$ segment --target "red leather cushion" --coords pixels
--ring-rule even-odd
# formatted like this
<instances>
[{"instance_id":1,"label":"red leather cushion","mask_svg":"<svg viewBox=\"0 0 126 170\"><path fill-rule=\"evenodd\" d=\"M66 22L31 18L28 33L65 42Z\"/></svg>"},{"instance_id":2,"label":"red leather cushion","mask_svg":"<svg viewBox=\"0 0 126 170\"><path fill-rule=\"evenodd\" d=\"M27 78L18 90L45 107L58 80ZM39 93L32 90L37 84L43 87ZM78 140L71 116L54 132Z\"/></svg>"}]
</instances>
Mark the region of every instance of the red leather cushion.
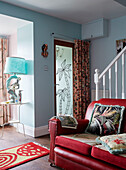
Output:
<instances>
[{"instance_id":1,"label":"red leather cushion","mask_svg":"<svg viewBox=\"0 0 126 170\"><path fill-rule=\"evenodd\" d=\"M114 155L110 153L108 153L110 152L106 150L105 147L101 146L103 145L97 145L99 146L94 146L92 147L91 156L100 160L102 160L111 164L113 164L117 166L125 169L126 167L126 157L120 155ZM125 156L126 156L126 154L124 154Z\"/></svg>"},{"instance_id":2,"label":"red leather cushion","mask_svg":"<svg viewBox=\"0 0 126 170\"><path fill-rule=\"evenodd\" d=\"M91 149L93 144L94 146L96 142L95 143L95 139L91 140L91 142L89 141L90 140L86 141L87 139L83 138L82 137L80 142L78 139L79 138L71 139L73 137L69 137L69 134L67 137L67 134L65 138L65 136L57 136L56 139L55 144L58 146L60 146L71 150L85 155L90 155L91 153ZM91 135L92 138L96 138L98 136L93 137L95 136ZM87 134L83 134L85 135L89 136ZM79 134L78 135L79 137Z\"/></svg>"},{"instance_id":3,"label":"red leather cushion","mask_svg":"<svg viewBox=\"0 0 126 170\"><path fill-rule=\"evenodd\" d=\"M58 167L62 168L66 170L92 170L85 165L77 163L79 162L72 161L69 159L67 159L57 154L55 154L55 165ZM80 160L82 158L81 156ZM77 159L77 154L76 157ZM64 153L64 150L63 151Z\"/></svg>"},{"instance_id":4,"label":"red leather cushion","mask_svg":"<svg viewBox=\"0 0 126 170\"><path fill-rule=\"evenodd\" d=\"M56 166L58 166L66 170L88 170L86 169L95 170L119 170L120 168L113 165L111 165L108 163L104 162L100 160L95 159L90 156L86 156L81 154L75 153L77 152L70 151L70 150L59 147L55 147L55 160Z\"/></svg>"}]
</instances>

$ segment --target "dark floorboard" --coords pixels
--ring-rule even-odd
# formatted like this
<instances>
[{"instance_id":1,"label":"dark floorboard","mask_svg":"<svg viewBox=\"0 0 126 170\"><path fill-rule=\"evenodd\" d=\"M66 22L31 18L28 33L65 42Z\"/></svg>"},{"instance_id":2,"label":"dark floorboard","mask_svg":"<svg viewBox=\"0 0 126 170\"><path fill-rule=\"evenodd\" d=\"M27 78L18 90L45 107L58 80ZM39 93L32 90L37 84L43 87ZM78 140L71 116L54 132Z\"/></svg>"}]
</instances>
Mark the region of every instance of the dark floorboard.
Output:
<instances>
[{"instance_id":1,"label":"dark floorboard","mask_svg":"<svg viewBox=\"0 0 126 170\"><path fill-rule=\"evenodd\" d=\"M4 133L4 134L2 138L0 137L0 150L1 150L12 147L20 145L25 143L32 142L36 142L49 148L50 144L50 140L49 135L48 135L41 137L35 138L28 136L25 137L23 134L16 132L16 128L15 128L11 126L5 126ZM49 155L42 157L36 159L20 165L13 168L10 169L17 170L56 170L59 168L50 167L50 163L48 161ZM2 130L2 128L0 128L0 134L1 136Z\"/></svg>"}]
</instances>

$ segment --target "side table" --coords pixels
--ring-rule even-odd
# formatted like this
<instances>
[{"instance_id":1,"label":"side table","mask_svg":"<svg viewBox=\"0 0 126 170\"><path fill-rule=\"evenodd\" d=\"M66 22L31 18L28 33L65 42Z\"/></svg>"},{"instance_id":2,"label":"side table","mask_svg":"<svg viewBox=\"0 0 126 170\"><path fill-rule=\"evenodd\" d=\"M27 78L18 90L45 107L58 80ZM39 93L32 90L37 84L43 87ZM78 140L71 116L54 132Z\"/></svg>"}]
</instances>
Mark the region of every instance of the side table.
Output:
<instances>
[{"instance_id":1,"label":"side table","mask_svg":"<svg viewBox=\"0 0 126 170\"><path fill-rule=\"evenodd\" d=\"M0 101L0 105L7 105L5 106L13 105L17 105L19 107L18 110L18 119L16 120L9 120L8 118L8 122L6 122L0 126L2 126L2 135L3 137L4 130L4 126L8 124L21 123L23 127L24 137L25 135L25 131L24 124L20 122L20 107L23 105L29 103L27 102L15 103L1 102ZM9 115L8 114L8 116L9 116Z\"/></svg>"}]
</instances>

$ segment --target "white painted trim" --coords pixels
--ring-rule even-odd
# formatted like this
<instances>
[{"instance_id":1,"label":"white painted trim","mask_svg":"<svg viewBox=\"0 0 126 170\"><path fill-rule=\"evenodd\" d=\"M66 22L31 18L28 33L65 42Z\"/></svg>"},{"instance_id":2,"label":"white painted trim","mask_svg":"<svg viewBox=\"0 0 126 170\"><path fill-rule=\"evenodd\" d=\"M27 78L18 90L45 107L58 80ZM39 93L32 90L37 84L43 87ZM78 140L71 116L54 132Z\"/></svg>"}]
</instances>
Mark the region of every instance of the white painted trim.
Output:
<instances>
[{"instance_id":1,"label":"white painted trim","mask_svg":"<svg viewBox=\"0 0 126 170\"><path fill-rule=\"evenodd\" d=\"M117 100L118 96L118 65L116 60L115 65L115 97Z\"/></svg>"},{"instance_id":2,"label":"white painted trim","mask_svg":"<svg viewBox=\"0 0 126 170\"><path fill-rule=\"evenodd\" d=\"M25 125L24 126L25 130L25 134L30 136L35 137L34 134L34 127L29 126ZM17 131L23 134L24 133L23 130L23 125L19 123L15 124L12 125L15 127L16 127Z\"/></svg>"},{"instance_id":3,"label":"white painted trim","mask_svg":"<svg viewBox=\"0 0 126 170\"><path fill-rule=\"evenodd\" d=\"M49 134L48 129L48 125L37 127L35 128L30 126L24 125L25 130L25 134L33 137L37 137ZM23 133L23 128L22 124L13 124L14 128L15 126L19 132L23 134L24 132Z\"/></svg>"},{"instance_id":4,"label":"white painted trim","mask_svg":"<svg viewBox=\"0 0 126 170\"><path fill-rule=\"evenodd\" d=\"M111 67L109 70L109 98L111 98L112 94L112 89L111 76Z\"/></svg>"},{"instance_id":5,"label":"white painted trim","mask_svg":"<svg viewBox=\"0 0 126 170\"><path fill-rule=\"evenodd\" d=\"M48 127L48 125L43 126L37 127L35 129L35 137L41 136L49 134Z\"/></svg>"},{"instance_id":6,"label":"white painted trim","mask_svg":"<svg viewBox=\"0 0 126 170\"><path fill-rule=\"evenodd\" d=\"M125 54L123 52L122 57L122 99L125 99Z\"/></svg>"},{"instance_id":7,"label":"white painted trim","mask_svg":"<svg viewBox=\"0 0 126 170\"><path fill-rule=\"evenodd\" d=\"M94 80L94 82L96 86L96 94L95 97L96 95L95 99L96 101L99 100L99 69L95 69Z\"/></svg>"}]
</instances>

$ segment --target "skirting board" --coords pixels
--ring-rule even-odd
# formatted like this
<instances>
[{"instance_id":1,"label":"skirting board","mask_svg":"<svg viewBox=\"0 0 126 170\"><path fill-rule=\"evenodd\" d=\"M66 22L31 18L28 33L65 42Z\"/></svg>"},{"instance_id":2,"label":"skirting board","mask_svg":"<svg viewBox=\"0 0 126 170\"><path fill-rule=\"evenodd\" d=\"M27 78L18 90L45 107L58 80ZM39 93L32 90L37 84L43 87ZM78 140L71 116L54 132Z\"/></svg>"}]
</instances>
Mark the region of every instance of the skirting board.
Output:
<instances>
[{"instance_id":1,"label":"skirting board","mask_svg":"<svg viewBox=\"0 0 126 170\"><path fill-rule=\"evenodd\" d=\"M25 134L33 137L37 137L49 134L48 129L48 125L37 127L35 128L30 126L24 125L25 130ZM13 126L17 128L17 131L23 134L24 133L23 130L23 125L21 124L14 124Z\"/></svg>"},{"instance_id":2,"label":"skirting board","mask_svg":"<svg viewBox=\"0 0 126 170\"><path fill-rule=\"evenodd\" d=\"M49 134L48 127L48 125L43 126L37 127L35 129L35 137L37 137Z\"/></svg>"}]
</instances>

